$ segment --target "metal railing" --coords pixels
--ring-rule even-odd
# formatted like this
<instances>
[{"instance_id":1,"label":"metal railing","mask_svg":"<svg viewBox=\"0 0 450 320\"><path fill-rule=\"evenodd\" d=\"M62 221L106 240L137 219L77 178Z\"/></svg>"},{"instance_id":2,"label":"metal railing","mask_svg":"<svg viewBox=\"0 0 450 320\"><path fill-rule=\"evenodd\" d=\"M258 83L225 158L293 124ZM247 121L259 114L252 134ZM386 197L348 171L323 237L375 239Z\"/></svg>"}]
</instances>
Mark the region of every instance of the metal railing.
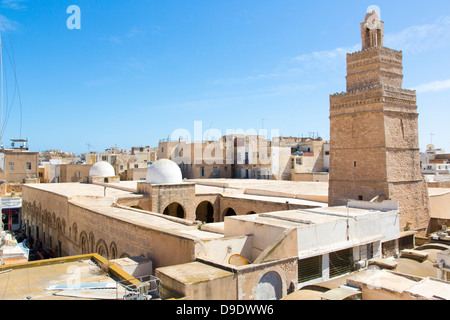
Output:
<instances>
[{"instance_id":1,"label":"metal railing","mask_svg":"<svg viewBox=\"0 0 450 320\"><path fill-rule=\"evenodd\" d=\"M156 299L160 298L160 290L161 280L151 275L145 276L129 279L117 282L116 289L116 300L147 300Z\"/></svg>"}]
</instances>

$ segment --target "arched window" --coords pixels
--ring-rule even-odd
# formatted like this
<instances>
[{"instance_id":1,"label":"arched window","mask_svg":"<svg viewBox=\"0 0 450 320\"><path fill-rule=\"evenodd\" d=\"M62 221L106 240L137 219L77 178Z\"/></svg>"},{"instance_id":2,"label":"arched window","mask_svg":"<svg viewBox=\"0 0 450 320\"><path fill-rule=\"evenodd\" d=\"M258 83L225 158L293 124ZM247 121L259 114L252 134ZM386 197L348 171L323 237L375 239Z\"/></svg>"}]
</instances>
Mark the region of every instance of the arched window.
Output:
<instances>
[{"instance_id":1,"label":"arched window","mask_svg":"<svg viewBox=\"0 0 450 320\"><path fill-rule=\"evenodd\" d=\"M84 231L80 234L81 250L82 254L86 254L90 253L89 247L89 243L88 238L85 232Z\"/></svg>"},{"instance_id":2,"label":"arched window","mask_svg":"<svg viewBox=\"0 0 450 320\"><path fill-rule=\"evenodd\" d=\"M96 246L96 252L103 257L107 259L108 259L108 250L106 244L104 240L99 240Z\"/></svg>"},{"instance_id":3,"label":"arched window","mask_svg":"<svg viewBox=\"0 0 450 320\"><path fill-rule=\"evenodd\" d=\"M206 223L210 223L214 222L214 208L212 204L208 201L203 201L205 202L200 203L197 208L196 211L196 220Z\"/></svg>"},{"instance_id":4,"label":"arched window","mask_svg":"<svg viewBox=\"0 0 450 320\"><path fill-rule=\"evenodd\" d=\"M175 202L167 206L163 212L164 215L167 215L180 218L184 218L185 216L185 211L183 207L179 203Z\"/></svg>"},{"instance_id":5,"label":"arched window","mask_svg":"<svg viewBox=\"0 0 450 320\"><path fill-rule=\"evenodd\" d=\"M236 216L236 212L231 208L226 208L228 209L224 210L224 217L229 216Z\"/></svg>"},{"instance_id":6,"label":"arched window","mask_svg":"<svg viewBox=\"0 0 450 320\"><path fill-rule=\"evenodd\" d=\"M117 257L117 247L115 243L113 241L110 245L110 251L109 249L110 255L109 259L116 259Z\"/></svg>"},{"instance_id":7,"label":"arched window","mask_svg":"<svg viewBox=\"0 0 450 320\"><path fill-rule=\"evenodd\" d=\"M272 271L267 273L262 277L257 286L257 295L256 300L278 300L282 298L282 285L281 278L277 272Z\"/></svg>"}]
</instances>

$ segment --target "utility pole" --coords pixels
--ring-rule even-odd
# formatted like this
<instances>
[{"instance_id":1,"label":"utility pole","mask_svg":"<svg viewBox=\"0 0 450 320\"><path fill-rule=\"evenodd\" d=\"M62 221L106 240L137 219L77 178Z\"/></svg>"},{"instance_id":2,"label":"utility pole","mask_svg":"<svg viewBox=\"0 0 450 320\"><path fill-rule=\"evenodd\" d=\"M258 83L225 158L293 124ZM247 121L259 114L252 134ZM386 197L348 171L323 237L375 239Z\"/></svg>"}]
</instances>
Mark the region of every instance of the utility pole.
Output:
<instances>
[{"instance_id":1,"label":"utility pole","mask_svg":"<svg viewBox=\"0 0 450 320\"><path fill-rule=\"evenodd\" d=\"M3 55L1 33L0 35L0 66L1 88L1 106L0 125L0 148L2 145L3 125Z\"/></svg>"}]
</instances>

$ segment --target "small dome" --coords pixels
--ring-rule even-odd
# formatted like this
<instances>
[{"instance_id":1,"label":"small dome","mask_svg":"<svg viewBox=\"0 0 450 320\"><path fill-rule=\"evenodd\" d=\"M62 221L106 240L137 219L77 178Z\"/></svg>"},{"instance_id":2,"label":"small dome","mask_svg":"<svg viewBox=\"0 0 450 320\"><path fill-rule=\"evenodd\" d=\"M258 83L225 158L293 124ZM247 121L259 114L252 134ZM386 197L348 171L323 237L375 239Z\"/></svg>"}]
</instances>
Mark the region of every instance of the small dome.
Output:
<instances>
[{"instance_id":1,"label":"small dome","mask_svg":"<svg viewBox=\"0 0 450 320\"><path fill-rule=\"evenodd\" d=\"M170 160L166 159L162 159L155 162L148 168L146 178L147 183L155 184L182 183L182 175L181 170L178 165L174 162Z\"/></svg>"},{"instance_id":2,"label":"small dome","mask_svg":"<svg viewBox=\"0 0 450 320\"><path fill-rule=\"evenodd\" d=\"M92 177L111 177L115 176L115 171L112 165L107 162L96 162L90 169L89 176Z\"/></svg>"}]
</instances>

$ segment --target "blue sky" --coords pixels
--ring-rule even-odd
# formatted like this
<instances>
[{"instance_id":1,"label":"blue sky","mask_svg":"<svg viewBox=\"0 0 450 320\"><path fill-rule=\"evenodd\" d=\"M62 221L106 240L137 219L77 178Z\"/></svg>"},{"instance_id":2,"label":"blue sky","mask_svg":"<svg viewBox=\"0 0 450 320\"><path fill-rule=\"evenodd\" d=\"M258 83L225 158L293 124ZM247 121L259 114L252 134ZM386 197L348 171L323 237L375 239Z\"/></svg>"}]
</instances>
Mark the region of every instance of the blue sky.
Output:
<instances>
[{"instance_id":1,"label":"blue sky","mask_svg":"<svg viewBox=\"0 0 450 320\"><path fill-rule=\"evenodd\" d=\"M448 0L414 1L353 1L245 0L129 0L125 1L109 0L0 0L0 29L3 39L8 101L10 114L2 142L7 146L13 138L29 138L31 150L59 149L81 153L88 151L88 142L97 151L116 146L129 149L133 146L157 146L159 139L170 138L176 129L184 129L194 134L194 121L201 121L204 134L210 127L220 131L262 129L277 130L284 136L299 136L314 132L329 140L329 94L345 91L346 53L360 50L360 24L369 5L379 5L385 26L385 46L404 51L404 88L417 89L419 112L419 137L421 150L432 141L434 145L450 151L448 124L450 117L450 5ZM81 8L81 30L68 30L66 22L70 15L66 11L71 4ZM11 63L14 59L18 88L14 101L14 78Z\"/></svg>"}]
</instances>

